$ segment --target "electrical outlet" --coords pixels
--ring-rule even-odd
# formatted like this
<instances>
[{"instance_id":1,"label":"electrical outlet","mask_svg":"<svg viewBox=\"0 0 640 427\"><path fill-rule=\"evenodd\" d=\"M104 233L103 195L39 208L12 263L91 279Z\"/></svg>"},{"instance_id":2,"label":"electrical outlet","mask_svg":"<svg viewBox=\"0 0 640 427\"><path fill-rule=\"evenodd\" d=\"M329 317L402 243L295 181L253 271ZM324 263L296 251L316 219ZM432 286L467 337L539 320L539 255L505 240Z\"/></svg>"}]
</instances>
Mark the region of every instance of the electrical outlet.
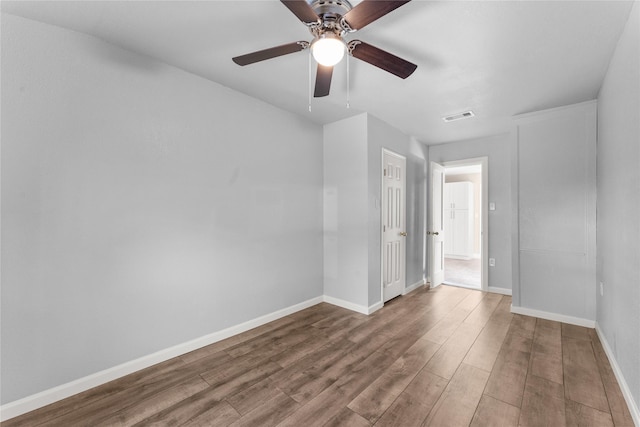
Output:
<instances>
[{"instance_id":1,"label":"electrical outlet","mask_svg":"<svg viewBox=\"0 0 640 427\"><path fill-rule=\"evenodd\" d=\"M494 267L495 267L495 258L489 258L489 266Z\"/></svg>"},{"instance_id":2,"label":"electrical outlet","mask_svg":"<svg viewBox=\"0 0 640 427\"><path fill-rule=\"evenodd\" d=\"M600 282L600 295L603 296L604 290L604 286L603 282Z\"/></svg>"}]
</instances>

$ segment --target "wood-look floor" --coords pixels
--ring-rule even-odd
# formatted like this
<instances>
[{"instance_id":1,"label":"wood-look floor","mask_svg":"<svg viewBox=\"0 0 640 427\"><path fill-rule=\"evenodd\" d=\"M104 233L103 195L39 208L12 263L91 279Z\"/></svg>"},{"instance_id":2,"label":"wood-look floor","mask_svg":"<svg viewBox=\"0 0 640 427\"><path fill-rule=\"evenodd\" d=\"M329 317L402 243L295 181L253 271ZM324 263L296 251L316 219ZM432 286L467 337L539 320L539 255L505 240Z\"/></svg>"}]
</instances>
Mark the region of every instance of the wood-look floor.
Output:
<instances>
[{"instance_id":1,"label":"wood-look floor","mask_svg":"<svg viewBox=\"0 0 640 427\"><path fill-rule=\"evenodd\" d=\"M370 317L323 303L228 339L117 380L8 421L2 426L230 426L422 426L565 426L633 426L633 422L605 354L594 330L510 313L511 297L454 287L442 286L430 291L418 290L392 301Z\"/></svg>"}]
</instances>

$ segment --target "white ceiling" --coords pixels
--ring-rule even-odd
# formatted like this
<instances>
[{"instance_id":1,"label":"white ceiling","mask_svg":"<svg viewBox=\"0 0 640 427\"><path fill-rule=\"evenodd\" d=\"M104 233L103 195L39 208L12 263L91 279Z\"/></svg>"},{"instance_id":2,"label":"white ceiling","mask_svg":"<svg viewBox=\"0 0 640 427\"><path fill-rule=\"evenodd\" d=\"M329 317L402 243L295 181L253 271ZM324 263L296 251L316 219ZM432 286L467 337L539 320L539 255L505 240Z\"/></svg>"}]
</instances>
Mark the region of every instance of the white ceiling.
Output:
<instances>
[{"instance_id":1,"label":"white ceiling","mask_svg":"<svg viewBox=\"0 0 640 427\"><path fill-rule=\"evenodd\" d=\"M312 39L306 27L277 0L235 1L1 1L2 11L90 34L122 47L147 55L242 92L322 124L338 120L366 111L425 143L440 143L500 133L506 131L512 115L589 100L596 97L617 41L628 18L632 1L434 1L414 0L347 38L363 40L417 64L417 71L405 81L351 57L350 109L346 108L346 61L336 66L331 93L327 98L312 99L312 112L308 111L309 76L307 51L242 67L231 62L232 57L289 42ZM474 118L447 123L441 117L473 109Z\"/></svg>"}]
</instances>

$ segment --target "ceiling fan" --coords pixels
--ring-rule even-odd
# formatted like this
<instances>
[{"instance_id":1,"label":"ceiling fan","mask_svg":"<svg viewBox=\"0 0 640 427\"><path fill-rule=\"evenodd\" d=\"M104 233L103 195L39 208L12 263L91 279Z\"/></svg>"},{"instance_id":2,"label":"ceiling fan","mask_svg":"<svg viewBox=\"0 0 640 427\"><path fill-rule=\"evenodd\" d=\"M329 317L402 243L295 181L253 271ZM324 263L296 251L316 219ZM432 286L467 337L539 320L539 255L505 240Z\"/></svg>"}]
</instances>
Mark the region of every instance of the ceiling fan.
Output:
<instances>
[{"instance_id":1,"label":"ceiling fan","mask_svg":"<svg viewBox=\"0 0 640 427\"><path fill-rule=\"evenodd\" d=\"M235 63L242 66L288 54L297 52L310 48L313 56L318 63L314 93L314 97L323 97L329 94L334 65L340 62L346 52L350 55L404 79L411 75L418 66L383 50L359 40L344 41L345 35L357 31L410 1L396 1L364 0L353 8L347 0L313 0L310 5L306 0L280 0L300 20L306 25L314 38L311 42L299 41L262 50L232 58Z\"/></svg>"}]
</instances>

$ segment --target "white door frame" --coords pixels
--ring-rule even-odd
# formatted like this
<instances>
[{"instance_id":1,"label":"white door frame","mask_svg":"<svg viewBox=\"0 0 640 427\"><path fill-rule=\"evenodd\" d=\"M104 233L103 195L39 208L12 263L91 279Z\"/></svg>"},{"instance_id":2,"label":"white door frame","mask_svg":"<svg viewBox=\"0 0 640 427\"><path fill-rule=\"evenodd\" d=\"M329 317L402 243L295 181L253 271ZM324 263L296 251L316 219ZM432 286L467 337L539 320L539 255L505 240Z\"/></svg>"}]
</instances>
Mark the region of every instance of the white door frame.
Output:
<instances>
[{"instance_id":1,"label":"white door frame","mask_svg":"<svg viewBox=\"0 0 640 427\"><path fill-rule=\"evenodd\" d=\"M427 256L429 260L427 280L432 288L439 286L444 281L444 266L436 272L436 267L437 263L443 264L444 260L444 252L442 247L443 229L442 219L443 213L443 208L442 197L444 188L445 172L444 166L434 161L430 161L428 174L429 178L428 193L427 199L430 205L428 205L427 228L427 245L429 249ZM436 225L434 222L435 218L434 214L435 210L435 194L434 192L436 171L435 172L434 165L441 171L436 172L443 175L439 180L440 204L440 224ZM437 261L435 258L436 254L435 249L440 242L441 248Z\"/></svg>"},{"instance_id":2,"label":"white door frame","mask_svg":"<svg viewBox=\"0 0 640 427\"><path fill-rule=\"evenodd\" d=\"M404 180L404 208L403 212L404 216L404 226L406 232L407 224L406 220L407 216L406 206L407 196L407 188L406 177L407 173L406 168L406 157L393 151L383 147L381 150L380 165L381 163L380 176L380 219L380 284L381 298L380 300L384 306L384 268L383 264L384 260L384 233L383 228L384 216L382 210L384 206L384 186L385 176L384 171L386 166L384 162L385 153L386 154L400 158L405 161ZM403 252L405 273L405 284L403 292L406 290L406 240L405 238Z\"/></svg>"},{"instance_id":3,"label":"white door frame","mask_svg":"<svg viewBox=\"0 0 640 427\"><path fill-rule=\"evenodd\" d=\"M488 198L488 157L473 158L451 161L441 163L445 168L459 166L481 165L481 177L482 181L481 202L481 262L481 291L488 291L489 286L488 281L488 237L489 233L488 222L489 205Z\"/></svg>"}]
</instances>

